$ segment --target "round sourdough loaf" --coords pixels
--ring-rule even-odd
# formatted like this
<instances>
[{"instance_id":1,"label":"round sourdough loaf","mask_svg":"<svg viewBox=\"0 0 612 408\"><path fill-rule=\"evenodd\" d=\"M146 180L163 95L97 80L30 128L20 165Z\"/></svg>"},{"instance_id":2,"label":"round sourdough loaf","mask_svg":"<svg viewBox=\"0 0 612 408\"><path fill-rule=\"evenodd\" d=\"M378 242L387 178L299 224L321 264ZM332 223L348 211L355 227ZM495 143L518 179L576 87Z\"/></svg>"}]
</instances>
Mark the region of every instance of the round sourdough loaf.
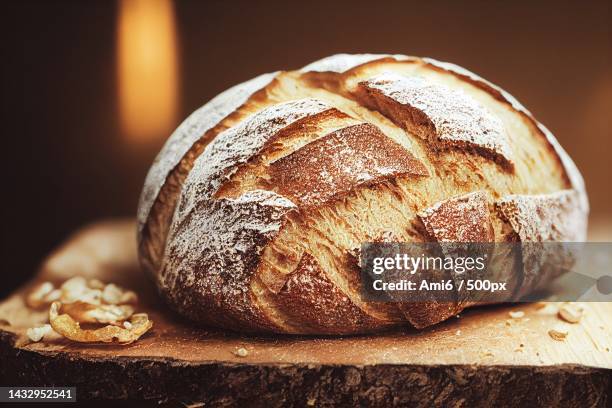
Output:
<instances>
[{"instance_id":1,"label":"round sourdough loaf","mask_svg":"<svg viewBox=\"0 0 612 408\"><path fill-rule=\"evenodd\" d=\"M361 333L407 323L419 328L445 320L469 305L409 305L364 301L360 296L357 251L363 241L443 242L538 241L584 241L589 204L581 175L551 133L508 93L461 67L428 59L403 55L333 55L295 71L267 73L223 92L189 116L169 138L147 175L138 210L139 255L144 268L152 275L163 297L180 314L201 323L242 331L319 334ZM525 282L537 281L538 271L523 271Z\"/></svg>"}]
</instances>

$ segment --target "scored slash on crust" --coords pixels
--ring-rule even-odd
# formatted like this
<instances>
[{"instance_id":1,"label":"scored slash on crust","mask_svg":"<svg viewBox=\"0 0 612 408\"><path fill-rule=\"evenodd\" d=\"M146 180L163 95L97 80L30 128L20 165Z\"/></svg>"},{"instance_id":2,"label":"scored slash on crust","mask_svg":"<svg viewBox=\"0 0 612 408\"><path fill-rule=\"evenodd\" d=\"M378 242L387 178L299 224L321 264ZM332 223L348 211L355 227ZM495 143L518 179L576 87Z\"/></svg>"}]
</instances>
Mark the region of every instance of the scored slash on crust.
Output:
<instances>
[{"instance_id":1,"label":"scored slash on crust","mask_svg":"<svg viewBox=\"0 0 612 408\"><path fill-rule=\"evenodd\" d=\"M433 145L431 146L438 149L451 147L473 149L492 158L508 170L513 170L512 153L502 122L494 116L472 98L460 90L454 90L418 76L408 77L386 72L359 83L360 96L368 106L390 117L394 122L412 132Z\"/></svg>"},{"instance_id":2,"label":"scored slash on crust","mask_svg":"<svg viewBox=\"0 0 612 408\"><path fill-rule=\"evenodd\" d=\"M245 95L258 91L257 104L249 104L252 114L228 121L220 114L212 117L221 130L194 162L185 179L173 186L176 196L154 197L164 183L161 168L170 168L180 161L183 150L168 148L172 153L160 153L155 165L162 176L147 181L139 215L146 214L154 201L174 214L165 243L163 261L154 271L162 293L178 311L198 321L240 330L295 332L327 332L325 327L313 317L296 325L284 307L275 306L274 291L255 293L255 280L261 279L259 268L277 262L287 276L304 256L311 256L331 281L350 301L358 300L349 281L354 272L341 258L357 245L389 229L400 240L421 240L426 238L415 225L418 215L430 240L491 238L488 217L507 224L521 240L526 238L534 220L522 213L514 218L507 210L518 192L530 206L539 206L536 191L542 191L565 224L570 213L576 223L561 236L571 238L582 238L589 204L574 166L550 134L506 93L472 74L432 60L400 55L333 56L305 67L300 72L278 73L245 86L240 106L254 99ZM294 146L284 145L283 157L264 163L259 160L267 146L306 129L294 123L316 124L322 114L333 109L370 128L351 140L350 122L327 132L325 127L309 129L315 133ZM189 131L174 137L186 146L202 136L196 133L210 124L207 118L194 118ZM397 159L388 131L393 134L393 140L421 138L413 152L406 142L404 158ZM519 135L544 152L535 162L517 140ZM447 313L442 310L423 317L422 326L438 322L457 310L455 305ZM373 325L361 323L344 331L357 332L390 323L383 318ZM381 310L377 307L354 301L355 306L370 316ZM480 190L487 191L486 205L471 207ZM378 206L383 199L397 219L385 218ZM574 188L576 201L553 191ZM472 212L483 215L481 223L473 224ZM249 164L257 170L234 176ZM230 104L218 112L231 117ZM397 167L400 162L409 163L409 157L415 160L404 169ZM496 115L502 110L512 117L509 129L509 118ZM455 202L448 196L468 195ZM363 211L357 204L378 210ZM288 276L280 277L279 283L289 282ZM222 189L231 182L236 184L229 190ZM447 226L442 219L452 219Z\"/></svg>"}]
</instances>

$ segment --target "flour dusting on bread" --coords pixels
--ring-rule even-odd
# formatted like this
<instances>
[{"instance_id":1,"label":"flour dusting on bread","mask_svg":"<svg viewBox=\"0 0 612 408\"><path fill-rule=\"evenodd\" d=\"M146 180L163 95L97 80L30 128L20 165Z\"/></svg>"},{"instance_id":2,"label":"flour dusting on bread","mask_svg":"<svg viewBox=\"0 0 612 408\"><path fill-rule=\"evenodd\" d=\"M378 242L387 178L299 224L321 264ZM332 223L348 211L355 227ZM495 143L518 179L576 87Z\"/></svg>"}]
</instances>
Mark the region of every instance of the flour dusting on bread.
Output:
<instances>
[{"instance_id":1,"label":"flour dusting on bread","mask_svg":"<svg viewBox=\"0 0 612 408\"><path fill-rule=\"evenodd\" d=\"M169 138L156 158L148 174L140 200L138 215L139 231L143 227L150 210L166 178L174 166L178 165L179 162L195 142L224 118L237 109L254 93L269 84L275 77L276 73L264 74L229 89L220 94L191 114L174 132Z\"/></svg>"},{"instance_id":2,"label":"flour dusting on bread","mask_svg":"<svg viewBox=\"0 0 612 408\"><path fill-rule=\"evenodd\" d=\"M388 54L338 54L307 65L300 70L264 75L226 92L192 115L171 137L154 164L145 183L139 210L140 257L151 271L163 297L182 315L202 323L243 331L312 334L344 334L369 332L408 322L421 329L446 319L471 305L458 294L457 302L408 305L368 301L360 297L360 272L355 250L364 242L377 242L381 236L400 242L581 241L585 237L588 201L580 173L550 132L507 92L462 68L430 59ZM531 291L554 272L534 263L516 261L516 267L523 268L521 290Z\"/></svg>"},{"instance_id":3,"label":"flour dusting on bread","mask_svg":"<svg viewBox=\"0 0 612 408\"><path fill-rule=\"evenodd\" d=\"M503 125L500 120L495 117L473 99L460 90L453 90L418 76L408 77L386 72L362 82L362 86L368 91L374 91L410 110L406 115L399 115L392 111L385 109L385 105L376 101L376 93L370 96L374 100L371 105L392 118L397 123L408 128L421 137L434 143L441 142L463 145L467 144L489 151L506 164L511 166L512 162L511 158L512 154Z\"/></svg>"}]
</instances>

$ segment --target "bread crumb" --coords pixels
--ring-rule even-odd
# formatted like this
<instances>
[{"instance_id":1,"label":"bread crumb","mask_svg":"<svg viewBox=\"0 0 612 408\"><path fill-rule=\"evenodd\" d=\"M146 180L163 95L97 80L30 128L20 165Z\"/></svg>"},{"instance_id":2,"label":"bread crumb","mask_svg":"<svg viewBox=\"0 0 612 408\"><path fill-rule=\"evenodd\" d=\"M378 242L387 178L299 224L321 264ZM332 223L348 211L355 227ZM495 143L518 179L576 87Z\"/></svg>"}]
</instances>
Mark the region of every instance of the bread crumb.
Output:
<instances>
[{"instance_id":1,"label":"bread crumb","mask_svg":"<svg viewBox=\"0 0 612 408\"><path fill-rule=\"evenodd\" d=\"M38 342L42 340L43 339L45 335L49 334L52 330L52 328L50 324L45 324L45 325L37 327L29 328L27 329L26 333L29 339L33 342Z\"/></svg>"},{"instance_id":2,"label":"bread crumb","mask_svg":"<svg viewBox=\"0 0 612 408\"><path fill-rule=\"evenodd\" d=\"M236 350L235 355L240 357L244 357L248 356L249 353L248 350L242 347L241 347Z\"/></svg>"},{"instance_id":3,"label":"bread crumb","mask_svg":"<svg viewBox=\"0 0 612 408\"><path fill-rule=\"evenodd\" d=\"M582 308L572 305L568 304L561 307L558 312L558 315L561 319L573 324L577 323L581 320L583 312Z\"/></svg>"},{"instance_id":4,"label":"bread crumb","mask_svg":"<svg viewBox=\"0 0 612 408\"><path fill-rule=\"evenodd\" d=\"M461 330L457 330L455 333L456 337L457 336L461 335Z\"/></svg>"},{"instance_id":5,"label":"bread crumb","mask_svg":"<svg viewBox=\"0 0 612 408\"><path fill-rule=\"evenodd\" d=\"M133 326L131 322L127 321L124 321L123 324L124 328L129 330L132 329Z\"/></svg>"},{"instance_id":6,"label":"bread crumb","mask_svg":"<svg viewBox=\"0 0 612 408\"><path fill-rule=\"evenodd\" d=\"M316 403L316 398L311 398L307 399L307 403L306 401L307 406L314 406Z\"/></svg>"},{"instance_id":7,"label":"bread crumb","mask_svg":"<svg viewBox=\"0 0 612 408\"><path fill-rule=\"evenodd\" d=\"M564 341L568 335L568 332L562 329L552 329L548 331L549 336L553 339L557 341Z\"/></svg>"},{"instance_id":8,"label":"bread crumb","mask_svg":"<svg viewBox=\"0 0 612 408\"><path fill-rule=\"evenodd\" d=\"M522 311L510 311L509 313L510 317L514 319L518 319L524 317L525 315L526 314Z\"/></svg>"}]
</instances>

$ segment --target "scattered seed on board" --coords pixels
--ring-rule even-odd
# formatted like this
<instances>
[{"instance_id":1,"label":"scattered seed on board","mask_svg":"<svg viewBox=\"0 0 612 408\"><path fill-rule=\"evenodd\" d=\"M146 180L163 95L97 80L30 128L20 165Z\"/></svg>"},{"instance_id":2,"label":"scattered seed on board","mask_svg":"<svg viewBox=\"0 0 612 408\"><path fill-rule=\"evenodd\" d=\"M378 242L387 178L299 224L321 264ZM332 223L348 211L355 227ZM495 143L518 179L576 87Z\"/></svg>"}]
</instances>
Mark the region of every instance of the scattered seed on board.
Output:
<instances>
[{"instance_id":1,"label":"scattered seed on board","mask_svg":"<svg viewBox=\"0 0 612 408\"><path fill-rule=\"evenodd\" d=\"M552 329L548 331L549 336L553 339L557 341L564 341L568 335L568 332L562 329Z\"/></svg>"},{"instance_id":2,"label":"scattered seed on board","mask_svg":"<svg viewBox=\"0 0 612 408\"><path fill-rule=\"evenodd\" d=\"M567 322L572 323L577 323L581 320L583 312L581 308L575 306L569 305L565 305L559 309L558 316Z\"/></svg>"}]
</instances>

